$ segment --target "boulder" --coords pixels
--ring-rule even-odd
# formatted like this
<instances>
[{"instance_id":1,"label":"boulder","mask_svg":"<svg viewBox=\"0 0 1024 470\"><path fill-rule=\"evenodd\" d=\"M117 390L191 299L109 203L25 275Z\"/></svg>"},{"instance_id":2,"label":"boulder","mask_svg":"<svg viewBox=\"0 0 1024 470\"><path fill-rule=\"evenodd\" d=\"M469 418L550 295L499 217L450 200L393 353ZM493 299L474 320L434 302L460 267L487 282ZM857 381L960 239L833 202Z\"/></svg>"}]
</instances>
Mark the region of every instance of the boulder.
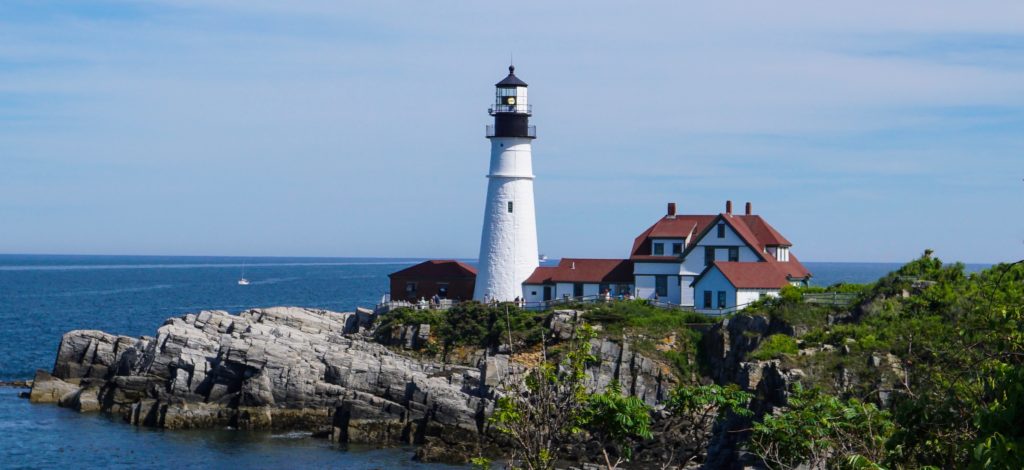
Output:
<instances>
[{"instance_id":1,"label":"boulder","mask_svg":"<svg viewBox=\"0 0 1024 470\"><path fill-rule=\"evenodd\" d=\"M69 398L80 390L78 384L69 383L42 370L37 370L29 396L31 403L58 403L67 396Z\"/></svg>"}]
</instances>

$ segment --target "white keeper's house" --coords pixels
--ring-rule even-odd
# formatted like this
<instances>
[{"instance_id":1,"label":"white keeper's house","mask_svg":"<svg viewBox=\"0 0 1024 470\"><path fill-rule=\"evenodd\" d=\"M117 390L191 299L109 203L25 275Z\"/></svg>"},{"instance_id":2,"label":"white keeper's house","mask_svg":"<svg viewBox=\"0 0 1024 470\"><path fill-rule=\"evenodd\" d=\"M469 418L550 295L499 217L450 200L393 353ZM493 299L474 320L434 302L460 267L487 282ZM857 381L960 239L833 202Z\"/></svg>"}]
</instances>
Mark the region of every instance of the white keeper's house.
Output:
<instances>
[{"instance_id":1,"label":"white keeper's house","mask_svg":"<svg viewBox=\"0 0 1024 470\"><path fill-rule=\"evenodd\" d=\"M675 203L668 203L666 214L637 237L633 244L629 259L564 259L555 267L540 266L523 284L523 298L529 303L561 299L568 297L628 296L682 306L709 313L717 313L737 310L765 296L777 296L782 287L789 285L806 286L812 274L790 252L792 244L760 216L752 213L752 205L747 202L744 214L733 214L731 200L723 213L694 215L677 214Z\"/></svg>"},{"instance_id":2,"label":"white keeper's house","mask_svg":"<svg viewBox=\"0 0 1024 470\"><path fill-rule=\"evenodd\" d=\"M790 252L792 244L760 216L752 213L752 205L748 202L742 215L733 213L731 201L727 201L724 213L705 215L677 214L675 203L669 203L665 215L635 239L630 256L634 264L635 294L638 298L655 299L683 306L691 306L700 311L736 310L764 296L777 296L781 288L787 285L806 286L812 274Z\"/></svg>"}]
</instances>

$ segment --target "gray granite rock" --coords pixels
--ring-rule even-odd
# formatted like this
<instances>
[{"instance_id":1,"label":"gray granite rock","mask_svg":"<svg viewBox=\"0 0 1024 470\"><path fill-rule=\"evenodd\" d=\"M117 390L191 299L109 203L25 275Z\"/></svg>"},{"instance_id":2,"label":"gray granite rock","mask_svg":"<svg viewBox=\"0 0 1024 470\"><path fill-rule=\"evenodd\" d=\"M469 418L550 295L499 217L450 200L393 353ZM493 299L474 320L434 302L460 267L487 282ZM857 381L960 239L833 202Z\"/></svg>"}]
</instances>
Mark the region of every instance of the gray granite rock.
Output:
<instances>
[{"instance_id":1,"label":"gray granite rock","mask_svg":"<svg viewBox=\"0 0 1024 470\"><path fill-rule=\"evenodd\" d=\"M486 399L478 368L452 366L398 355L384 346L365 340L360 331L366 328L369 313L344 313L298 308L251 309L234 316L224 311L205 311L167 320L152 337L132 338L88 330L71 331L63 336L52 376L40 370L31 394L33 401L57 403L83 411L99 410L116 413L135 425L179 429L231 426L249 429L302 429L356 442L421 442L427 437L444 433L477 433L482 425L480 411L489 411L492 403ZM419 326L407 336L414 341L424 341L429 329Z\"/></svg>"}]
</instances>

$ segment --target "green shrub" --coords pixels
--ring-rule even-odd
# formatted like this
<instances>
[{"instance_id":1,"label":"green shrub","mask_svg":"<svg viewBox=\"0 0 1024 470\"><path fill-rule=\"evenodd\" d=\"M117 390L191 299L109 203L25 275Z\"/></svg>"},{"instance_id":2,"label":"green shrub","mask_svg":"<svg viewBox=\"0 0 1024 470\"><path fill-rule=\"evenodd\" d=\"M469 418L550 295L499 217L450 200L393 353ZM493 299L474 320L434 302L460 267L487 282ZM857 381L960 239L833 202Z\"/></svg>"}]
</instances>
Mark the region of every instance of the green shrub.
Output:
<instances>
[{"instance_id":1,"label":"green shrub","mask_svg":"<svg viewBox=\"0 0 1024 470\"><path fill-rule=\"evenodd\" d=\"M582 317L591 324L599 324L610 334L621 334L627 329L636 330L654 335L665 334L687 328L694 324L706 324L716 322L711 318L693 311L678 309L666 309L653 306L642 300L629 300L588 305Z\"/></svg>"},{"instance_id":2,"label":"green shrub","mask_svg":"<svg viewBox=\"0 0 1024 470\"><path fill-rule=\"evenodd\" d=\"M384 342L391 337L395 329L407 325L430 324L433 335L440 343L445 353L453 347L464 346L493 347L508 342L510 335L514 343L530 346L543 340L544 330L543 326L546 314L520 310L512 305L486 305L476 302L463 302L447 310L418 310L407 308L396 309L382 316L375 334L378 341Z\"/></svg>"},{"instance_id":3,"label":"green shrub","mask_svg":"<svg viewBox=\"0 0 1024 470\"><path fill-rule=\"evenodd\" d=\"M790 336L782 334L774 334L765 339L749 357L755 360L762 360L779 359L784 355L793 354L797 354L799 350L796 340Z\"/></svg>"}]
</instances>

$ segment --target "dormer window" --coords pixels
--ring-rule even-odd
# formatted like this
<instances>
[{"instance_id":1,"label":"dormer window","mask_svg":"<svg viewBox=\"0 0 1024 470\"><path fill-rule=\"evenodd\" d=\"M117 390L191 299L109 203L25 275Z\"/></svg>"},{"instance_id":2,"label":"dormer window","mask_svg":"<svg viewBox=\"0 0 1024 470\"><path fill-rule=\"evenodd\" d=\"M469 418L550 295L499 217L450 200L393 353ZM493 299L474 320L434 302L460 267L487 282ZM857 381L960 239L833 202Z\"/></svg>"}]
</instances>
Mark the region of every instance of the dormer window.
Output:
<instances>
[{"instance_id":1,"label":"dormer window","mask_svg":"<svg viewBox=\"0 0 1024 470\"><path fill-rule=\"evenodd\" d=\"M683 243L673 243L672 246L672 254L675 255L681 255L683 250Z\"/></svg>"},{"instance_id":2,"label":"dormer window","mask_svg":"<svg viewBox=\"0 0 1024 470\"><path fill-rule=\"evenodd\" d=\"M659 256L664 255L664 244L662 243L654 243L653 245L653 249L652 254L656 256Z\"/></svg>"}]
</instances>

